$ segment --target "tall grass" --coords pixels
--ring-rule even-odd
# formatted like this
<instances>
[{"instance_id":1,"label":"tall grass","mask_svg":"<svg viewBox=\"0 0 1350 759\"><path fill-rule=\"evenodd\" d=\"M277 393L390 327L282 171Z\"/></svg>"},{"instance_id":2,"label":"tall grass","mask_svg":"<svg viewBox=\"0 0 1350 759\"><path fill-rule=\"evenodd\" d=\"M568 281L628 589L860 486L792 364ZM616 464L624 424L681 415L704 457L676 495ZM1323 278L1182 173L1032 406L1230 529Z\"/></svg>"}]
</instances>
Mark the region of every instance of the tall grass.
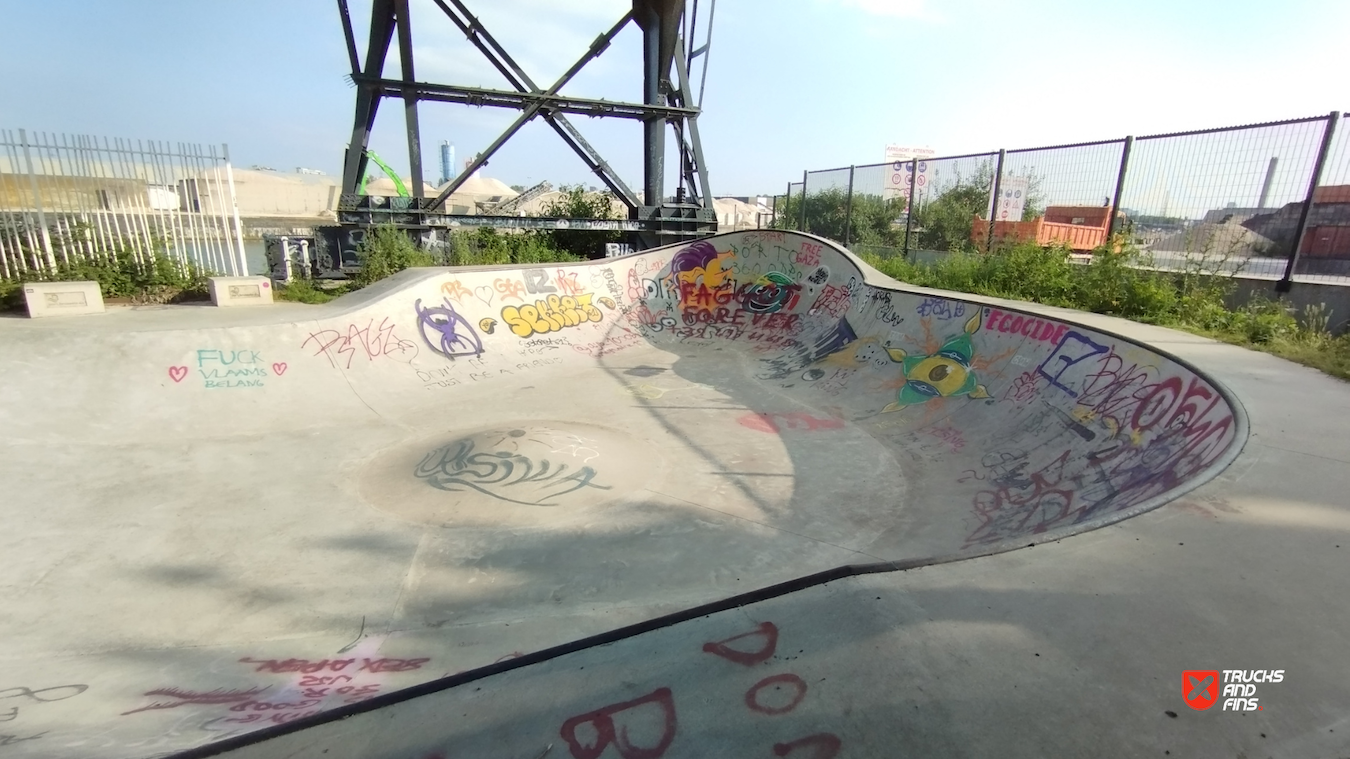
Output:
<instances>
[{"instance_id":1,"label":"tall grass","mask_svg":"<svg viewBox=\"0 0 1350 759\"><path fill-rule=\"evenodd\" d=\"M1023 242L988 254L951 254L930 265L863 255L869 263L895 279L922 286L1078 309L1183 329L1231 343L1257 348L1322 370L1334 376L1350 379L1350 335L1332 336L1330 317L1324 306L1314 306L1297 315L1286 302L1265 299L1255 300L1238 309L1226 308L1225 299L1234 289L1233 279L1204 271L1169 272L1149 269L1147 255L1130 246L1117 243L1097 251L1085 262L1075 261L1068 249Z\"/></svg>"}]
</instances>

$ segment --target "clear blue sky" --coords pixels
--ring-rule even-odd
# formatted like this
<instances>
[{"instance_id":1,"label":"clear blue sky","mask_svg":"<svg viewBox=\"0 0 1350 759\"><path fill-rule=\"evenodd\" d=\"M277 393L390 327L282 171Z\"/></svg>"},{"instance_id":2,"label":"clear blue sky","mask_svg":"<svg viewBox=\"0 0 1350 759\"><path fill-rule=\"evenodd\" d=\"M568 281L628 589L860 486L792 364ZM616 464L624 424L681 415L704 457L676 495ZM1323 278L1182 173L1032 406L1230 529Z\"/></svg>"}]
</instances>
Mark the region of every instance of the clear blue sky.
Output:
<instances>
[{"instance_id":1,"label":"clear blue sky","mask_svg":"<svg viewBox=\"0 0 1350 759\"><path fill-rule=\"evenodd\" d=\"M778 192L803 170L882 161L886 143L927 145L946 155L1307 116L1350 108L1345 59L1350 3L1343 0L1285 0L1281 3L1207 0L1137 0L1129 4L1060 0L722 0L718 5L702 129L715 195ZM236 166L314 167L337 174L351 126L354 91L342 80L348 64L333 0L155 0L100 2L3 0L0 4L0 50L4 50L0 127L229 145ZM625 0L467 0L468 5L538 82L549 83L627 8ZM506 84L429 0L412 0L418 79L505 88ZM484 172L512 184L596 182L546 125L535 122L501 151ZM516 112L431 103L421 106L427 180L437 180L436 147L443 138L453 141L462 160L491 141ZM640 98L640 35L632 27L564 91L570 95L636 100ZM640 126L573 117L583 131L633 186L640 186ZM386 100L371 147L406 174L401 103ZM351 0L362 49L370 0ZM387 73L397 75L397 55L392 53Z\"/></svg>"}]
</instances>

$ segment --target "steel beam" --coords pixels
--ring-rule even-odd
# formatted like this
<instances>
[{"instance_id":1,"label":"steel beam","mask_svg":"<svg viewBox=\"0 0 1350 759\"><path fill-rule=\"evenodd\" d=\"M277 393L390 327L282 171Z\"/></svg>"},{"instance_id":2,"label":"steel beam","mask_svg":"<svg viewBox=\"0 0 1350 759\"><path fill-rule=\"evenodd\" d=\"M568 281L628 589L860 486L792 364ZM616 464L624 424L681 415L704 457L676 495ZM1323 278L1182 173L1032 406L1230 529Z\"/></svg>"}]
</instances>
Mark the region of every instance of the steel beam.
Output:
<instances>
[{"instance_id":1,"label":"steel beam","mask_svg":"<svg viewBox=\"0 0 1350 759\"><path fill-rule=\"evenodd\" d=\"M669 59L666 60L667 69L662 70L662 18L651 0L639 0L634 3L634 16L643 33L644 79L644 102L648 107L665 105L667 88L661 87L664 79L668 85ZM660 206L664 201L665 119L648 114L644 119L644 204L648 206Z\"/></svg>"},{"instance_id":2,"label":"steel beam","mask_svg":"<svg viewBox=\"0 0 1350 759\"><path fill-rule=\"evenodd\" d=\"M549 89L536 97L531 93L533 99L523 112L486 150L479 154L473 163L462 173L454 178L438 195L430 208L438 208L479 168L512 136L547 105L550 98L557 96L557 92L577 74L591 60L605 50L613 39L631 19L631 14L627 14L606 33L597 38L588 51L569 68ZM569 134L563 137L573 136L585 149L572 146L584 160L594 151L579 134L571 135L571 125L567 123L566 128ZM590 166L603 179L611 170L601 161L602 172L597 166ZM620 183L622 192L615 188L620 196L631 195L631 191Z\"/></svg>"},{"instance_id":3,"label":"steel beam","mask_svg":"<svg viewBox=\"0 0 1350 759\"><path fill-rule=\"evenodd\" d=\"M417 82L408 83L399 80L357 75L353 81L377 88L386 97L404 97L406 92L411 92L419 99L478 106L507 108L523 110L536 104L555 113L569 113L594 117L612 117L642 120L653 117L661 119L695 116L700 112L695 108L662 104L653 105L551 94L545 91L529 92L515 92L485 88Z\"/></svg>"},{"instance_id":4,"label":"steel beam","mask_svg":"<svg viewBox=\"0 0 1350 759\"><path fill-rule=\"evenodd\" d=\"M352 75L358 75L361 70L347 0L337 0L342 27Z\"/></svg>"},{"instance_id":5,"label":"steel beam","mask_svg":"<svg viewBox=\"0 0 1350 759\"><path fill-rule=\"evenodd\" d=\"M420 142L420 131L417 110L417 93L406 87L403 92L405 107L405 119L413 197L420 198L424 197L424 189ZM402 80L406 82L416 82L414 67L410 12L408 0L395 0Z\"/></svg>"},{"instance_id":6,"label":"steel beam","mask_svg":"<svg viewBox=\"0 0 1350 759\"><path fill-rule=\"evenodd\" d=\"M521 94L540 94L539 90L530 79L459 0L450 0L467 19L462 19L446 5L445 0L432 0L467 35L470 40ZM600 156L580 135L563 114L555 111L546 115L545 120L600 178L604 183L618 194L620 198L631 210L638 206L635 196ZM609 101L591 101L593 106L603 108ZM599 54L603 47L593 53L588 51L587 59ZM601 113L589 113L589 115L609 115Z\"/></svg>"},{"instance_id":7,"label":"steel beam","mask_svg":"<svg viewBox=\"0 0 1350 759\"><path fill-rule=\"evenodd\" d=\"M710 209L714 206L697 123L698 108L694 113L686 117L689 134L689 144L686 148L692 152L692 163L698 178L698 186L700 205ZM677 54L675 61L679 85L679 93L683 106L687 108L691 100L691 94L688 69L682 56ZM682 149L686 149L683 138L681 135ZM683 40L680 47L683 48Z\"/></svg>"},{"instance_id":8,"label":"steel beam","mask_svg":"<svg viewBox=\"0 0 1350 759\"><path fill-rule=\"evenodd\" d=\"M358 86L353 130L345 158L342 188L344 192L356 192L366 167L366 151L380 101L379 88L356 81L365 77L353 76ZM395 29L393 0L374 0L364 73L380 76Z\"/></svg>"}]
</instances>

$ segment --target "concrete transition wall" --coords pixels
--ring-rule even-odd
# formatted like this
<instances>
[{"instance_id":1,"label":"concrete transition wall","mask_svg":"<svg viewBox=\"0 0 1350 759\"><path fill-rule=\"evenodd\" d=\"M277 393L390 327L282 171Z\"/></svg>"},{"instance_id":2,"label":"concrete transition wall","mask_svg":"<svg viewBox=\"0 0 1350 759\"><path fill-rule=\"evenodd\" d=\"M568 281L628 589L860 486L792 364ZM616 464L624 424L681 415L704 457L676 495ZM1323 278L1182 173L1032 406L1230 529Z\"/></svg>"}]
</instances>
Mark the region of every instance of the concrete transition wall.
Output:
<instances>
[{"instance_id":1,"label":"concrete transition wall","mask_svg":"<svg viewBox=\"0 0 1350 759\"><path fill-rule=\"evenodd\" d=\"M1213 476L1237 452L1243 427L1233 405L1213 382L1153 349L1069 323L902 287L824 239L790 232L730 233L680 247L577 265L525 269L416 269L314 311L314 321L109 336L65 334L5 350L23 350L24 374L12 374L0 407L16 410L22 398L46 398L41 414L11 412L3 419L7 435L53 450L96 436L109 458L118 448L153 439L163 456L239 472L250 466L241 448L207 462L205 440L249 441L250 446L315 428L318 419L345 426L389 424L389 432L364 433L370 449L347 490L316 498L317 521L302 521L296 499L255 514L258 521L234 524L228 552L214 538L203 551L229 561L229 551L259 551L273 573L286 566L287 587L310 582L318 595L286 602L321 607L324 592L352 595L362 580L349 564L319 571L322 541L281 550L282 535L295 530L318 535L345 516L343 499L358 491L387 515L368 518L417 524L519 529L645 487L746 519L781 520L795 534L812 534L855 553L773 557L746 533L727 549L746 553L743 567L724 571L690 553L663 555L658 530L651 544L615 566L632 567L645 550L665 578L650 590L664 605L647 616L860 560L907 560L980 553L1074 532L1150 508ZM145 681L125 686L98 737L49 734L30 750L141 756L310 719L320 713L466 668L466 659L369 641L335 656L331 651L261 653L200 667L187 683ZM456 688L265 742L238 756L478 757L457 747L455 719L428 718L458 696ZM570 713L547 706L491 718L506 728L558 741L550 756L663 757L685 695L658 689L629 704L598 702ZM297 438L259 464L272 466L268 482L233 481L235 520L252 519L251 498L292 479L317 483L346 476L328 463L343 456L335 437ZM710 643L733 665L767 645L769 629L726 630ZM799 685L794 674L763 685L750 707L775 715L794 707L774 700ZM833 756L839 737L786 746L778 756ZM93 692L43 704L55 726ZM645 708L649 733L614 732L623 714ZM682 572L715 580L711 588L692 593L675 586ZM415 587L399 601L406 628L416 614ZM654 600L588 596L587 604L613 601L615 610ZM588 530L614 517L599 507L585 513ZM451 576L447 588L467 594L472 573ZM118 737L130 722L160 742ZM248 626L264 608L251 605L229 624ZM138 604L110 584L106 604ZM590 560L558 548L564 587L568 561ZM542 436L542 455L511 436ZM697 720L680 711L678 724L697 732ZM540 599L545 622L559 597ZM790 511L809 496L813 505L806 515ZM274 639L302 631L266 630Z\"/></svg>"}]
</instances>

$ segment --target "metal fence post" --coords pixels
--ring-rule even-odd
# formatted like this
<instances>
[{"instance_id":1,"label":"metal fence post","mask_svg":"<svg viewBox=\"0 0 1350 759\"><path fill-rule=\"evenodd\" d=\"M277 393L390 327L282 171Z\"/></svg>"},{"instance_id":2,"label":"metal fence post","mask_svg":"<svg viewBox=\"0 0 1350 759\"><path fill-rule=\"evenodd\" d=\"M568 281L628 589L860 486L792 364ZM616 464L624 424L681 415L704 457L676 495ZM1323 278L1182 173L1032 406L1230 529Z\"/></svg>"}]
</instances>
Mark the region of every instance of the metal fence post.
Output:
<instances>
[{"instance_id":1,"label":"metal fence post","mask_svg":"<svg viewBox=\"0 0 1350 759\"><path fill-rule=\"evenodd\" d=\"M26 170L29 177L30 187L33 195L44 255L48 266L48 270L54 272L57 268L38 184L34 170L29 146L24 129L18 129L19 137L26 164Z\"/></svg>"},{"instance_id":2,"label":"metal fence post","mask_svg":"<svg viewBox=\"0 0 1350 759\"><path fill-rule=\"evenodd\" d=\"M915 210L918 168L919 158L913 157L909 164L910 179L908 196L906 200L906 226L902 254L905 259L909 259L910 242Z\"/></svg>"},{"instance_id":3,"label":"metal fence post","mask_svg":"<svg viewBox=\"0 0 1350 759\"><path fill-rule=\"evenodd\" d=\"M1006 152L1005 148L999 150L993 189L993 193L986 244L986 252L992 252L996 220L998 215L999 195L1001 188L1001 182Z\"/></svg>"},{"instance_id":4,"label":"metal fence post","mask_svg":"<svg viewBox=\"0 0 1350 759\"><path fill-rule=\"evenodd\" d=\"M222 152L229 197L229 210L233 218L233 230L238 250L238 268L239 276L248 276L249 272L244 244L244 239L236 192L228 148L228 144L222 144Z\"/></svg>"},{"instance_id":5,"label":"metal fence post","mask_svg":"<svg viewBox=\"0 0 1350 759\"><path fill-rule=\"evenodd\" d=\"M801 201L799 231L805 232L808 231L807 226L806 208L807 184L808 171L803 170L803 187Z\"/></svg>"},{"instance_id":6,"label":"metal fence post","mask_svg":"<svg viewBox=\"0 0 1350 759\"><path fill-rule=\"evenodd\" d=\"M845 247L849 247L851 234L851 216L855 167L856 166L850 165L849 170L849 179L846 200L844 236L843 242Z\"/></svg>"},{"instance_id":7,"label":"metal fence post","mask_svg":"<svg viewBox=\"0 0 1350 759\"><path fill-rule=\"evenodd\" d=\"M1120 207L1129 159L1134 141L1133 135L1125 137L1112 204L1109 213L1107 233L1105 242L1109 243L1112 236L1116 231L1117 223L1117 217Z\"/></svg>"},{"instance_id":8,"label":"metal fence post","mask_svg":"<svg viewBox=\"0 0 1350 759\"><path fill-rule=\"evenodd\" d=\"M781 229L788 229L787 225L790 218L791 184L789 180L787 187L781 212L779 210L775 201L775 210L774 219L775 227Z\"/></svg>"},{"instance_id":9,"label":"metal fence post","mask_svg":"<svg viewBox=\"0 0 1350 759\"><path fill-rule=\"evenodd\" d=\"M1314 166L1307 195L1305 199L1291 247L1284 275L1275 285L1275 292L1286 293L1291 290L1292 278L1298 260L1299 252L1306 231L1315 193L1318 188L1340 115L1339 111L1332 111L1327 118L1322 141Z\"/></svg>"}]
</instances>

